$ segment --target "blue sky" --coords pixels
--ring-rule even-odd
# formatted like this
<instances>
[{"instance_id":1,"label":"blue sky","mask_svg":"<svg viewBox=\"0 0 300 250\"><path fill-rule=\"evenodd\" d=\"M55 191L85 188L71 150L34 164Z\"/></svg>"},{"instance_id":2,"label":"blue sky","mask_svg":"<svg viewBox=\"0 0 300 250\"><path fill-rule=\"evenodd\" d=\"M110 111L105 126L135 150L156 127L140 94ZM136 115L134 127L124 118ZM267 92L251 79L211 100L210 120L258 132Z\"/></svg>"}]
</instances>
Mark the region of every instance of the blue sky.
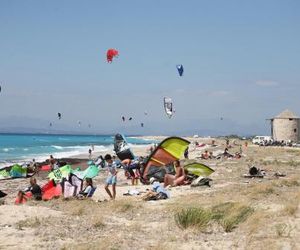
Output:
<instances>
[{"instance_id":1,"label":"blue sky","mask_svg":"<svg viewBox=\"0 0 300 250\"><path fill-rule=\"evenodd\" d=\"M49 122L53 122L55 129L86 131L103 133L120 131L142 133L238 133L247 134L268 132L268 123L264 120L288 108L299 114L300 101L298 97L300 90L299 79L300 29L299 0L276 1L200 1L152 0L120 1L26 1L0 0L0 80L2 87L0 98L0 117L2 126L16 127L24 121L20 126L39 128L47 127ZM166 117L162 105L163 96L173 97L176 113L171 120ZM107 64L105 57L108 48L117 48L121 56L111 64ZM175 65L180 63L185 66L185 75L181 79L177 74ZM120 119L122 115L134 117L134 122L123 124ZM64 115L61 121L56 120L56 112L60 112ZM82 127L78 129L77 120L82 121ZM139 127L140 121L145 123L145 129ZM92 129L87 128L88 123L92 124ZM144 114L145 110L149 113L145 118Z\"/></svg>"}]
</instances>

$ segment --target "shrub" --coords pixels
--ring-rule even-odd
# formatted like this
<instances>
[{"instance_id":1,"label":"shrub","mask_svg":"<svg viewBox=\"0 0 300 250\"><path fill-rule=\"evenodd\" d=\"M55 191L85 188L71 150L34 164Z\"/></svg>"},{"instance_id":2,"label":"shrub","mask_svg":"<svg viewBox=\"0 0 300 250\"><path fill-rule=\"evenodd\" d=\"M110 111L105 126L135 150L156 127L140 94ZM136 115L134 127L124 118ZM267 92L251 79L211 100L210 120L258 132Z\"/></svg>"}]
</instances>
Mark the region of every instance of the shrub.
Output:
<instances>
[{"instance_id":1,"label":"shrub","mask_svg":"<svg viewBox=\"0 0 300 250\"><path fill-rule=\"evenodd\" d=\"M211 219L211 213L208 211L201 208L186 208L188 209L183 209L175 214L175 221L179 227L185 229L189 227L195 227L201 229L199 230L204 230L208 225Z\"/></svg>"}]
</instances>

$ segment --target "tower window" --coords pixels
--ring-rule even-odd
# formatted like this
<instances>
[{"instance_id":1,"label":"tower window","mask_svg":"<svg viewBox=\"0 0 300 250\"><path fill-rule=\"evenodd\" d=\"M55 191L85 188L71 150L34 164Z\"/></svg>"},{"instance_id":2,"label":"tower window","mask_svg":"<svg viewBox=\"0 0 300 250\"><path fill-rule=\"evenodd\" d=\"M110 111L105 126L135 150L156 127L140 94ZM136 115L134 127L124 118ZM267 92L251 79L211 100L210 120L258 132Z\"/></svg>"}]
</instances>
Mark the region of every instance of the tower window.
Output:
<instances>
[{"instance_id":1,"label":"tower window","mask_svg":"<svg viewBox=\"0 0 300 250\"><path fill-rule=\"evenodd\" d=\"M298 132L297 131L297 129L294 129L294 133Z\"/></svg>"},{"instance_id":2,"label":"tower window","mask_svg":"<svg viewBox=\"0 0 300 250\"><path fill-rule=\"evenodd\" d=\"M291 121L294 119L290 118L288 119Z\"/></svg>"}]
</instances>

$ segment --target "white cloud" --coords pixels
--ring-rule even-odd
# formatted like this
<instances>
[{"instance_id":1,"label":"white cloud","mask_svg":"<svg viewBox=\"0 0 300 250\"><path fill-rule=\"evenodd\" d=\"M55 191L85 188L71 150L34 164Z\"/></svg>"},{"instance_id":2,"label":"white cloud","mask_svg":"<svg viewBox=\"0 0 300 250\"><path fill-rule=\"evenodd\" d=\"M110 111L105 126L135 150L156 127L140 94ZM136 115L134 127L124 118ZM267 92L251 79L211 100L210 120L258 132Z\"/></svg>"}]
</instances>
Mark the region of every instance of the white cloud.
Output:
<instances>
[{"instance_id":1,"label":"white cloud","mask_svg":"<svg viewBox=\"0 0 300 250\"><path fill-rule=\"evenodd\" d=\"M259 80L255 82L256 85L268 87L277 86L279 85L279 83L275 81L269 80Z\"/></svg>"}]
</instances>

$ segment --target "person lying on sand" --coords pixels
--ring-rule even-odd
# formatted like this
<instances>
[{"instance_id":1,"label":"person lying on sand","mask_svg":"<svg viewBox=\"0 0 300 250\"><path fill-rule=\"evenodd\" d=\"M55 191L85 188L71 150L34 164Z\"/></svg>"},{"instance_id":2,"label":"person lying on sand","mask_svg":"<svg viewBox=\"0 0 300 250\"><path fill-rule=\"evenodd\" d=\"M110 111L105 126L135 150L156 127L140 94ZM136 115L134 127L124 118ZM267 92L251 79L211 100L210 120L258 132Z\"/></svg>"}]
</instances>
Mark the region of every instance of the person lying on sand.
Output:
<instances>
[{"instance_id":1,"label":"person lying on sand","mask_svg":"<svg viewBox=\"0 0 300 250\"><path fill-rule=\"evenodd\" d=\"M180 161L176 160L174 163L175 171L175 175L170 174L166 174L164 178L164 187L171 186L176 186L185 184L186 178L186 174L184 168L180 165Z\"/></svg>"},{"instance_id":2,"label":"person lying on sand","mask_svg":"<svg viewBox=\"0 0 300 250\"><path fill-rule=\"evenodd\" d=\"M143 196L143 200L147 201L154 200L168 199L170 196L167 190L163 187L162 186L154 177L151 177L150 180L149 179L151 186L152 184L151 190L150 190Z\"/></svg>"}]
</instances>

